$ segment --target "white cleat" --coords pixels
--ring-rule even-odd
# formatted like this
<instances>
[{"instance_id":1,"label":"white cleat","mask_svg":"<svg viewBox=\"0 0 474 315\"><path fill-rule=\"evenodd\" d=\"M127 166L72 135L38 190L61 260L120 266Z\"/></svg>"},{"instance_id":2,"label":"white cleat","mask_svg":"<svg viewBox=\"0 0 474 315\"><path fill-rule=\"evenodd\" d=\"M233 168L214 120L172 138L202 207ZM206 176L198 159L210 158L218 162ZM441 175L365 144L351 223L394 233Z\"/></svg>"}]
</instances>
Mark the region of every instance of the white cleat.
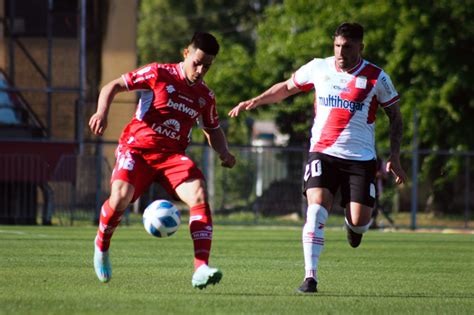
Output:
<instances>
[{"instance_id":1,"label":"white cleat","mask_svg":"<svg viewBox=\"0 0 474 315\"><path fill-rule=\"evenodd\" d=\"M110 281L112 274L112 270L108 251L102 252L96 244L95 240L94 243L94 268L99 281L106 283Z\"/></svg>"},{"instance_id":2,"label":"white cleat","mask_svg":"<svg viewBox=\"0 0 474 315\"><path fill-rule=\"evenodd\" d=\"M215 284L219 283L223 275L221 271L219 269L215 268L211 268L203 263L194 273L192 279L192 286L196 288L202 289L207 287L207 286L211 284L215 285Z\"/></svg>"}]
</instances>

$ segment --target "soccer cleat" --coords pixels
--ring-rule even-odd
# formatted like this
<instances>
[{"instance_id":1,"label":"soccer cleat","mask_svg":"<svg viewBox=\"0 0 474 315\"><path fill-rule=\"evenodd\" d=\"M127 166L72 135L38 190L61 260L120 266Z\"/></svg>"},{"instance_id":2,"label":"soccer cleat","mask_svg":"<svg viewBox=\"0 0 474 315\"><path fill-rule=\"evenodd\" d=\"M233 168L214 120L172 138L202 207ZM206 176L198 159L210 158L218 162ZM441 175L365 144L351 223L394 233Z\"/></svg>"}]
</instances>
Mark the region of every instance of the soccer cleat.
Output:
<instances>
[{"instance_id":1,"label":"soccer cleat","mask_svg":"<svg viewBox=\"0 0 474 315\"><path fill-rule=\"evenodd\" d=\"M302 284L297 290L298 292L303 293L316 293L317 291L317 282L314 278L310 277L309 277L305 279Z\"/></svg>"},{"instance_id":2,"label":"soccer cleat","mask_svg":"<svg viewBox=\"0 0 474 315\"><path fill-rule=\"evenodd\" d=\"M363 235L361 234L356 233L353 231L348 227L346 227L347 231L347 239L351 247L356 248L360 245L362 238Z\"/></svg>"},{"instance_id":3,"label":"soccer cleat","mask_svg":"<svg viewBox=\"0 0 474 315\"><path fill-rule=\"evenodd\" d=\"M108 251L103 252L99 249L94 240L94 245L95 249L94 254L94 268L99 281L106 283L110 281L112 274L112 270Z\"/></svg>"},{"instance_id":4,"label":"soccer cleat","mask_svg":"<svg viewBox=\"0 0 474 315\"><path fill-rule=\"evenodd\" d=\"M203 289L204 288L211 284L215 285L215 284L219 283L223 275L221 271L219 269L215 268L211 268L203 263L194 273L192 279L192 286L195 288Z\"/></svg>"}]
</instances>

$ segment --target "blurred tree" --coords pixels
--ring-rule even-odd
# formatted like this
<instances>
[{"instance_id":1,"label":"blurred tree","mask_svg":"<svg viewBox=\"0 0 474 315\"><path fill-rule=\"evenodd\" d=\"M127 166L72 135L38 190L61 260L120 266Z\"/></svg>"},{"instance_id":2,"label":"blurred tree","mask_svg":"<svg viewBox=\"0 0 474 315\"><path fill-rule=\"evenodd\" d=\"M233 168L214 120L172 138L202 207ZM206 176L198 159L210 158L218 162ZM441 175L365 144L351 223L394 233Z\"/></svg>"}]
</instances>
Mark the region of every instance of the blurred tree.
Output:
<instances>
[{"instance_id":1,"label":"blurred tree","mask_svg":"<svg viewBox=\"0 0 474 315\"><path fill-rule=\"evenodd\" d=\"M337 25L344 21L358 21L366 28L364 58L382 67L391 77L401 96L401 107L405 122L403 148L411 151L411 140L413 136L413 108L417 108L419 112L419 141L421 149L473 150L474 138L465 136L471 129L469 120L474 114L474 101L471 96L474 79L473 72L474 34L474 1L415 1L403 0L381 1L335 1L323 0L308 6L308 1L297 0L267 7L265 20L259 24L256 57L260 80L265 87L290 77L297 68L315 57L324 57L332 55L332 35ZM310 92L308 96L296 96L278 107L273 107L277 114L277 121L283 130L291 135L291 144L307 143L313 112L313 96ZM422 170L423 177L433 184L431 201L446 205L446 198L452 198L452 192L446 187L460 171L462 160L455 157L446 160L431 154L424 162ZM380 151L389 151L388 121L380 110L377 122L377 146Z\"/></svg>"},{"instance_id":2,"label":"blurred tree","mask_svg":"<svg viewBox=\"0 0 474 315\"><path fill-rule=\"evenodd\" d=\"M233 143L247 144L248 136L244 120L240 119L230 121L226 121L228 111L241 100L250 97L255 91L253 82L254 62L250 55L254 49L256 25L265 7L270 3L275 3L281 1L263 0L244 1L240 0L185 0L177 2L170 0L142 0L140 4L138 34L137 42L139 63L143 64L154 61L165 63L181 61L182 50L189 41L194 31L200 30L210 32L217 36L221 45L221 50L215 63L206 77L206 82L214 91L217 97L219 115L224 126L229 132L229 137ZM201 131L194 131L192 140L200 143L203 139Z\"/></svg>"},{"instance_id":3,"label":"blurred tree","mask_svg":"<svg viewBox=\"0 0 474 315\"><path fill-rule=\"evenodd\" d=\"M398 87L402 92L402 108L406 123L406 137L410 139L413 135L412 115L415 108L418 112L419 121L418 128L419 145L420 149L443 150L474 150L474 138L467 136L472 129L470 120L474 115L474 101L472 94L474 83L473 69L474 39L474 1L419 1L414 4L407 0L399 0L400 11L394 47L389 56L387 69L396 78ZM455 178L462 179L458 174L463 174L464 160L458 157L448 157L433 154L426 156L422 156L420 161L422 180L426 180L430 187L427 210L434 211L455 212L463 209L452 200L456 193L453 183Z\"/></svg>"},{"instance_id":4,"label":"blurred tree","mask_svg":"<svg viewBox=\"0 0 474 315\"><path fill-rule=\"evenodd\" d=\"M140 0L138 37L137 41L139 61L142 64L157 60L161 62L174 62L180 59L180 53L191 37L194 31L206 31L224 36L229 41L240 44L252 51L254 46L255 28L263 9L270 3L275 3L281 1L263 0L253 0L249 1L239 0L183 0L179 1L167 0Z\"/></svg>"}]
</instances>

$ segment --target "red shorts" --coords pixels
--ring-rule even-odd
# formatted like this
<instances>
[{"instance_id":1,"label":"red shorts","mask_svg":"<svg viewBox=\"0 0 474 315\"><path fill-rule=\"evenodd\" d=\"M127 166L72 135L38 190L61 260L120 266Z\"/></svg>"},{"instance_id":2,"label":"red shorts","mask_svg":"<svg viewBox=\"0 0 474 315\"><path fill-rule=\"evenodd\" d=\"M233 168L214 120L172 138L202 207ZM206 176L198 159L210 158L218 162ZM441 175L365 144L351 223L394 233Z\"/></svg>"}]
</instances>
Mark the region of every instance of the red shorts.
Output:
<instances>
[{"instance_id":1,"label":"red shorts","mask_svg":"<svg viewBox=\"0 0 474 315\"><path fill-rule=\"evenodd\" d=\"M119 145L116 150L116 163L111 178L111 183L116 180L123 180L133 185L135 190L132 202L139 198L149 187L155 181L161 184L171 196L176 196L175 189L182 183L190 179L205 179L202 173L197 167L193 161L188 157L182 154L174 153L159 153L148 150L136 149L130 148L124 145Z\"/></svg>"}]
</instances>

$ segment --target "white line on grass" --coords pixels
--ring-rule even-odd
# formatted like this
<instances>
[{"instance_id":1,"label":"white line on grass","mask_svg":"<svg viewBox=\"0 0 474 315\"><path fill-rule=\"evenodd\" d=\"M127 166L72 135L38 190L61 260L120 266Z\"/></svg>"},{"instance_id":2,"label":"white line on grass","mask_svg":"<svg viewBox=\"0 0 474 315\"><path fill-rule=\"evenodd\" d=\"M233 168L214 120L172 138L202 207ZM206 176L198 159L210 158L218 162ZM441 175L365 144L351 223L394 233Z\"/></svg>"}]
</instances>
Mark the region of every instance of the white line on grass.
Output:
<instances>
[{"instance_id":1,"label":"white line on grass","mask_svg":"<svg viewBox=\"0 0 474 315\"><path fill-rule=\"evenodd\" d=\"M7 230L0 230L0 233L8 234L23 235L33 236L42 237L49 237L49 235L41 234L32 233L28 233L23 231Z\"/></svg>"}]
</instances>

